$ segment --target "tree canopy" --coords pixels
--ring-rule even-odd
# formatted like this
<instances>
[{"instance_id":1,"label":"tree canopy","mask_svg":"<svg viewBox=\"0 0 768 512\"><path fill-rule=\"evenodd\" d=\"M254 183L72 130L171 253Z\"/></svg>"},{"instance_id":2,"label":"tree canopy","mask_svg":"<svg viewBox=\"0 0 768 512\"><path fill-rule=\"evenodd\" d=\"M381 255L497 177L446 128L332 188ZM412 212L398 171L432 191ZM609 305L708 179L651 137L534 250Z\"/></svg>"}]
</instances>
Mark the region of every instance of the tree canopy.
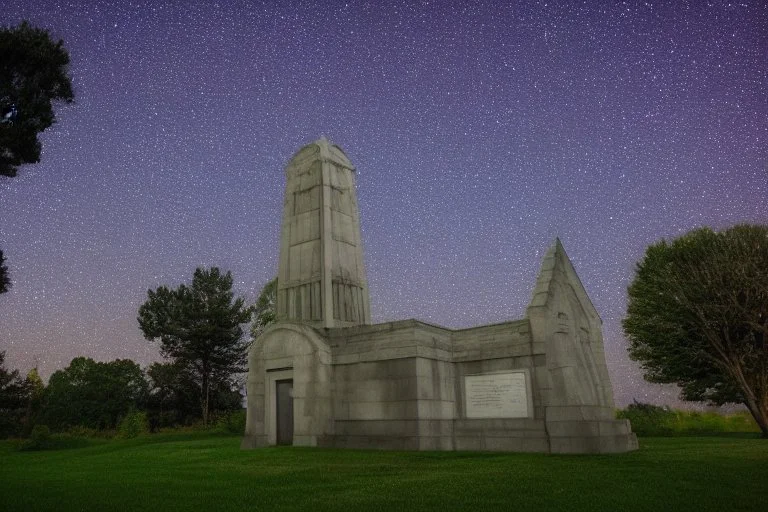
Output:
<instances>
[{"instance_id":1,"label":"tree canopy","mask_svg":"<svg viewBox=\"0 0 768 512\"><path fill-rule=\"evenodd\" d=\"M19 164L39 162L41 146L37 136L54 123L55 119L52 102L57 101L71 102L74 97L71 83L68 73L69 56L61 40L54 42L47 31L30 26L27 22L22 22L18 27L0 29L0 175L12 177L17 175Z\"/></svg>"},{"instance_id":2,"label":"tree canopy","mask_svg":"<svg viewBox=\"0 0 768 512\"><path fill-rule=\"evenodd\" d=\"M644 258L637 265L635 277L628 290L628 313L622 324L630 342L629 351L631 358L640 362L648 381L663 383L676 383L681 387L683 399L721 404L730 402L744 404L754 417L764 436L768 438L768 226L740 225L718 232L705 228L695 230L670 242L663 240L647 248Z\"/></svg>"},{"instance_id":3,"label":"tree canopy","mask_svg":"<svg viewBox=\"0 0 768 512\"><path fill-rule=\"evenodd\" d=\"M232 375L246 371L246 354L248 343L243 334L242 324L247 323L251 313L249 308L245 307L243 298L234 298L232 290L233 280L230 271L223 275L217 267L208 270L200 267L195 270L191 286L181 284L177 289L170 289L164 286L148 291L148 300L140 307L138 321L144 335L149 341L159 340L162 355L182 366L198 382L200 403L204 424L208 422L212 392L231 379Z\"/></svg>"},{"instance_id":4,"label":"tree canopy","mask_svg":"<svg viewBox=\"0 0 768 512\"><path fill-rule=\"evenodd\" d=\"M147 396L147 384L139 365L128 359L120 359L109 362L97 362L87 357L77 357L65 368L53 373L45 390L42 408L38 422L59 430L74 426L83 426L96 429L114 429L130 410L141 407Z\"/></svg>"},{"instance_id":5,"label":"tree canopy","mask_svg":"<svg viewBox=\"0 0 768 512\"><path fill-rule=\"evenodd\" d=\"M5 352L0 350L0 438L12 435L17 435L21 433L22 423L23 418L26 411L32 389L29 382L21 377L18 370L9 370L5 368Z\"/></svg>"}]
</instances>

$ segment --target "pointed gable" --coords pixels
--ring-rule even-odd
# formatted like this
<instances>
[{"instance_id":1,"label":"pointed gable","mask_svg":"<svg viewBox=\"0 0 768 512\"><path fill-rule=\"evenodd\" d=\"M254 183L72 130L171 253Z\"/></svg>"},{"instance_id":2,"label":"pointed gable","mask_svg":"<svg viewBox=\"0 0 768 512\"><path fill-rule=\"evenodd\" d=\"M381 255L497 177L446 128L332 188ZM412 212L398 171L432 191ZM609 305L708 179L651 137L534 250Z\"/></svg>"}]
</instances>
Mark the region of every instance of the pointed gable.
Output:
<instances>
[{"instance_id":1,"label":"pointed gable","mask_svg":"<svg viewBox=\"0 0 768 512\"><path fill-rule=\"evenodd\" d=\"M558 279L571 288L586 312L602 323L599 315L576 272L559 238L557 238L545 254L528 309L547 306L553 292L553 283Z\"/></svg>"}]
</instances>

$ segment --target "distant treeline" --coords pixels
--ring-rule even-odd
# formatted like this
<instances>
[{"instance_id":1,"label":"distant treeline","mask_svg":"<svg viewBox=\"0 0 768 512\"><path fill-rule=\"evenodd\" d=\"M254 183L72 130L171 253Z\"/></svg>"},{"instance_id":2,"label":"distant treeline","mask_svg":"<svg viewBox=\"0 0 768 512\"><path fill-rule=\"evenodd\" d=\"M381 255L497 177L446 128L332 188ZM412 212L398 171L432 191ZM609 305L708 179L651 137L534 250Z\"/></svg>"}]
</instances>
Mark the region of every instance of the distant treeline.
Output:
<instances>
[{"instance_id":1,"label":"distant treeline","mask_svg":"<svg viewBox=\"0 0 768 512\"><path fill-rule=\"evenodd\" d=\"M191 425L202 421L200 384L193 369L178 363L155 363L143 370L137 363L128 359L120 359L108 362L99 362L83 357L74 358L67 367L52 374L47 387L34 369L23 378L17 370L7 370L4 365L5 353L0 351L0 438L29 436L36 425L45 426L53 432L80 430L99 432L113 432L121 428L121 422L136 422L138 417L145 424L130 428L154 431L164 428ZM231 379L220 379L212 383L209 398L210 408L214 416L224 416L243 407L239 384Z\"/></svg>"}]
</instances>

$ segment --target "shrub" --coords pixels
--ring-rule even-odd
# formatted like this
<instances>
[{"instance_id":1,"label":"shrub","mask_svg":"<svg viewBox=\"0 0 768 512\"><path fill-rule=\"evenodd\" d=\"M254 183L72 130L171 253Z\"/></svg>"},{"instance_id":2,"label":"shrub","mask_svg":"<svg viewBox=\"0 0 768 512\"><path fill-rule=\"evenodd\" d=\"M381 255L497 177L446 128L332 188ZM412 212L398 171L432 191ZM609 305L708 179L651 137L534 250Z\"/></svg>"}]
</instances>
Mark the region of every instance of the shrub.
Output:
<instances>
[{"instance_id":1,"label":"shrub","mask_svg":"<svg viewBox=\"0 0 768 512\"><path fill-rule=\"evenodd\" d=\"M78 425L80 426L74 426L69 428L66 433L72 437L77 438L92 438L97 437L99 432L95 429Z\"/></svg>"},{"instance_id":2,"label":"shrub","mask_svg":"<svg viewBox=\"0 0 768 512\"><path fill-rule=\"evenodd\" d=\"M242 434L245 432L246 418L246 410L238 410L220 417L216 422L215 429L220 432L236 434Z\"/></svg>"},{"instance_id":3,"label":"shrub","mask_svg":"<svg viewBox=\"0 0 768 512\"><path fill-rule=\"evenodd\" d=\"M639 436L665 436L733 433L757 433L759 429L751 416L743 412L729 415L724 415L713 412L707 412L672 410L667 407L663 407L635 402L624 409L617 412L617 418L630 419L633 431Z\"/></svg>"},{"instance_id":4,"label":"shrub","mask_svg":"<svg viewBox=\"0 0 768 512\"><path fill-rule=\"evenodd\" d=\"M673 431L675 412L666 407L662 407L635 401L625 409L617 412L617 417L630 420L633 432L640 436L660 436L671 435Z\"/></svg>"},{"instance_id":5,"label":"shrub","mask_svg":"<svg viewBox=\"0 0 768 512\"><path fill-rule=\"evenodd\" d=\"M184 425L170 426L161 428L156 431L158 433L188 433L209 432L215 430L218 424L214 424L206 426L201 420L196 422Z\"/></svg>"},{"instance_id":6,"label":"shrub","mask_svg":"<svg viewBox=\"0 0 768 512\"><path fill-rule=\"evenodd\" d=\"M35 425L28 439L22 442L19 448L21 450L28 451L45 449L50 447L51 443L51 436L50 429L45 425Z\"/></svg>"},{"instance_id":7,"label":"shrub","mask_svg":"<svg viewBox=\"0 0 768 512\"><path fill-rule=\"evenodd\" d=\"M140 435L148 432L148 426L147 417L146 412L134 411L127 414L122 420L118 428L118 435L122 438L134 438Z\"/></svg>"},{"instance_id":8,"label":"shrub","mask_svg":"<svg viewBox=\"0 0 768 512\"><path fill-rule=\"evenodd\" d=\"M756 424L754 418L751 414L744 412L740 412L725 417L726 423L727 431L732 432L755 432L759 429Z\"/></svg>"}]
</instances>

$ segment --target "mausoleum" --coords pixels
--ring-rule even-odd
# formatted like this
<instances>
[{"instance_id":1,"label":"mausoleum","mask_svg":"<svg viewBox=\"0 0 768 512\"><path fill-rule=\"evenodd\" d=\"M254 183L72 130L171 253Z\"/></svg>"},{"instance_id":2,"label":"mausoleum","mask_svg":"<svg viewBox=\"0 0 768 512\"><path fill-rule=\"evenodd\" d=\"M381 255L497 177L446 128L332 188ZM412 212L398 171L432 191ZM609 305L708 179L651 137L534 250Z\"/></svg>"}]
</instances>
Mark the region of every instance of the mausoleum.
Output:
<instances>
[{"instance_id":1,"label":"mausoleum","mask_svg":"<svg viewBox=\"0 0 768 512\"><path fill-rule=\"evenodd\" d=\"M247 425L242 448L254 448L278 444L309 446L411 450L477 450L582 453L624 452L637 449L637 441L628 421L615 419L612 389L605 361L600 318L558 239L547 251L524 319L465 329L449 329L412 319L372 325L355 187L355 169L343 151L324 138L301 148L288 163L281 230L276 321L254 342L249 354Z\"/></svg>"}]
</instances>

